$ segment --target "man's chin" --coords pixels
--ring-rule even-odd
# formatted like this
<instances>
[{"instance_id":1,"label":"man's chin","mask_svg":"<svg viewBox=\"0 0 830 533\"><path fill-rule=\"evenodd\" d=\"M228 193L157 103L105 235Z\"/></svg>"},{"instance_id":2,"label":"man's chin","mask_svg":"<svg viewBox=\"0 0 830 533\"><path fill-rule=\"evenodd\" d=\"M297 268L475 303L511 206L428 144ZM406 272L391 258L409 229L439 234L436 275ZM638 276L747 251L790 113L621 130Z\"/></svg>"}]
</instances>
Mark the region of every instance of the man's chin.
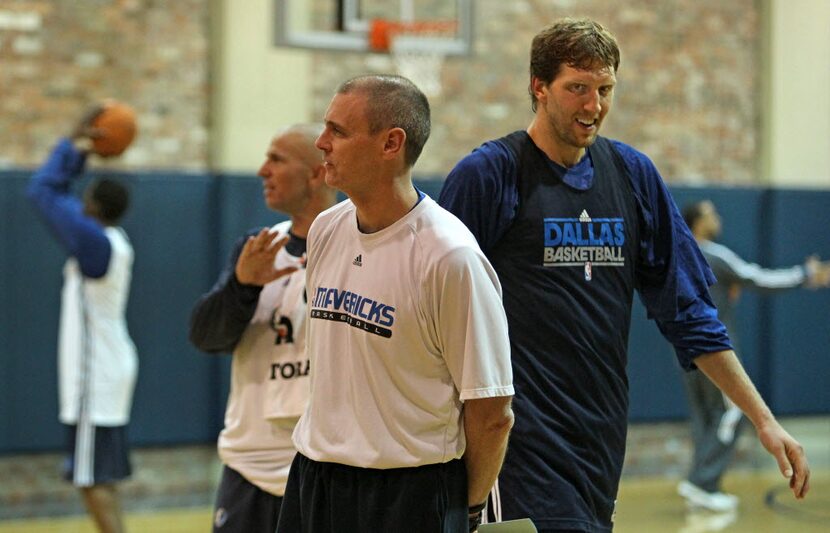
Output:
<instances>
[{"instance_id":1,"label":"man's chin","mask_svg":"<svg viewBox=\"0 0 830 533\"><path fill-rule=\"evenodd\" d=\"M587 135L571 136L568 140L570 145L575 148L584 149L589 147L594 144L599 133L593 133L595 134Z\"/></svg>"},{"instance_id":2,"label":"man's chin","mask_svg":"<svg viewBox=\"0 0 830 533\"><path fill-rule=\"evenodd\" d=\"M585 148L589 147L594 144L597 138L598 134L598 129L597 132L596 132L591 135L584 138L582 147Z\"/></svg>"}]
</instances>

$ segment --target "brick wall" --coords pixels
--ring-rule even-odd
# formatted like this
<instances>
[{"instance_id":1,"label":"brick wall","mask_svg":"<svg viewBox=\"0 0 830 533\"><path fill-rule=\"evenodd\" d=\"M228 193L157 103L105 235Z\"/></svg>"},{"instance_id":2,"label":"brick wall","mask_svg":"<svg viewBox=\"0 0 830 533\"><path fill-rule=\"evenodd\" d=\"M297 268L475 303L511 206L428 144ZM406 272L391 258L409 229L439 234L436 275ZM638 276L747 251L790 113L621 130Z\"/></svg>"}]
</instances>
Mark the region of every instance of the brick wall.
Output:
<instances>
[{"instance_id":1,"label":"brick wall","mask_svg":"<svg viewBox=\"0 0 830 533\"><path fill-rule=\"evenodd\" d=\"M528 48L533 35L547 22L564 15L585 15L597 18L616 34L623 50L615 105L604 126L604 134L627 142L649 154L669 183L757 183L760 104L759 75L760 24L758 0L629 0L621 3L604 0L475 0L475 53L470 57L448 57L442 73L443 95L433 98L433 132L415 172L442 177L460 157L485 140L526 126L531 118L527 89ZM140 111L141 131L135 147L118 164L135 167L203 169L207 167L209 82L208 27L208 0L0 0L0 168L37 165L59 133L65 132L85 103L108 95L124 99ZM356 74L395 70L392 60L384 55L317 51L312 53L314 108L309 120L321 117L338 82Z\"/></svg>"},{"instance_id":2,"label":"brick wall","mask_svg":"<svg viewBox=\"0 0 830 533\"><path fill-rule=\"evenodd\" d=\"M201 169L206 167L208 90L208 0L64 0L24 1L0 0L0 168L38 165L58 136L67 133L88 103L107 97L119 98L135 107L139 116L139 137L123 159L110 163L118 166Z\"/></svg>"},{"instance_id":3,"label":"brick wall","mask_svg":"<svg viewBox=\"0 0 830 533\"><path fill-rule=\"evenodd\" d=\"M755 0L629 0L621 3L604 0L475 0L475 54L471 57L447 57L442 74L443 94L431 100L433 111L433 133L416 168L416 172L444 176L457 160L481 142L527 126L532 118L527 90L529 46L533 36L547 23L561 16L591 16L613 31L620 43L622 55L614 107L604 124L603 134L625 141L650 155L667 181L678 183L718 182L744 184L757 182L759 126L759 8ZM321 117L337 84L350 76L368 72L392 71L395 67L389 59L376 55L368 61L363 53L315 52L316 115Z\"/></svg>"}]
</instances>

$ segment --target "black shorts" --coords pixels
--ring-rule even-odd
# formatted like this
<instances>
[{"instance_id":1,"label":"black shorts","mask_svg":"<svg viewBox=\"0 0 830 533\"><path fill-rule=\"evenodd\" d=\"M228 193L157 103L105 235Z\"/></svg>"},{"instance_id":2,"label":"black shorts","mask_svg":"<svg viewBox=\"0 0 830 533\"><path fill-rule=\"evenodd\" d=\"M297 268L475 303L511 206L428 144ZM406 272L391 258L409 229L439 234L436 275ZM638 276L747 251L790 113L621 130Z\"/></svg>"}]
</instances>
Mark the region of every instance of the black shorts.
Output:
<instances>
[{"instance_id":1,"label":"black shorts","mask_svg":"<svg viewBox=\"0 0 830 533\"><path fill-rule=\"evenodd\" d=\"M129 449L127 441L126 426L118 426L110 427L89 425L84 429L79 430L77 425L67 425L67 435L68 455L64 461L63 472L63 478L79 487L87 487L96 485L112 483L125 479L131 475L131 466L129 458Z\"/></svg>"},{"instance_id":2,"label":"black shorts","mask_svg":"<svg viewBox=\"0 0 830 533\"><path fill-rule=\"evenodd\" d=\"M213 532L220 533L274 533L279 516L282 498L271 494L251 483L235 470L224 465L215 503L213 521Z\"/></svg>"},{"instance_id":3,"label":"black shorts","mask_svg":"<svg viewBox=\"0 0 830 533\"><path fill-rule=\"evenodd\" d=\"M465 464L460 460L411 468L371 469L313 461L298 453L291 466L277 532L282 533L314 533L337 532L371 533L380 532L405 533L468 533L467 478Z\"/></svg>"}]
</instances>

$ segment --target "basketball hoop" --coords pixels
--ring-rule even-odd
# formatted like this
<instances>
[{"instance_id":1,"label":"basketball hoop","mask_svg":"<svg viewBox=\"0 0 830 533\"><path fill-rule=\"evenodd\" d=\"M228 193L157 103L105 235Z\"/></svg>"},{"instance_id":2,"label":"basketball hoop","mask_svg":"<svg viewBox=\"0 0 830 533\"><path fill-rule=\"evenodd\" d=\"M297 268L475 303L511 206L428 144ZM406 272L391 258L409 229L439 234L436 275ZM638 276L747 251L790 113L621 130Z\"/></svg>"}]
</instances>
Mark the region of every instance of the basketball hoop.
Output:
<instances>
[{"instance_id":1,"label":"basketball hoop","mask_svg":"<svg viewBox=\"0 0 830 533\"><path fill-rule=\"evenodd\" d=\"M457 27L457 21L428 21L408 22L392 21L384 19L376 19L371 22L369 34L369 46L372 51L389 53L393 58L398 73L414 82L426 96L433 97L442 94L441 74L446 52L441 46L448 36L453 36Z\"/></svg>"}]
</instances>

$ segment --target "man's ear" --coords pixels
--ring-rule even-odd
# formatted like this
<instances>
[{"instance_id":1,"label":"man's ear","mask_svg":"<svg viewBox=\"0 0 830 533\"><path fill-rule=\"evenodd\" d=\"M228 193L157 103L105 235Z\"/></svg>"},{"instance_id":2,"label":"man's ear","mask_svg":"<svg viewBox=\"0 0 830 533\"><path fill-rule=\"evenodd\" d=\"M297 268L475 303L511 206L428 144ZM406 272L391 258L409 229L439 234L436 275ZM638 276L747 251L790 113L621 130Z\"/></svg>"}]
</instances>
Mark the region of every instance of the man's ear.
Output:
<instances>
[{"instance_id":1,"label":"man's ear","mask_svg":"<svg viewBox=\"0 0 830 533\"><path fill-rule=\"evenodd\" d=\"M99 204L93 199L90 197L88 198L84 198L83 205L83 213L97 220L101 221L101 210Z\"/></svg>"},{"instance_id":2,"label":"man's ear","mask_svg":"<svg viewBox=\"0 0 830 533\"><path fill-rule=\"evenodd\" d=\"M547 101L548 93L548 88L549 84L537 77L532 77L531 79L530 86L531 90L537 101L544 103Z\"/></svg>"},{"instance_id":3,"label":"man's ear","mask_svg":"<svg viewBox=\"0 0 830 533\"><path fill-rule=\"evenodd\" d=\"M406 140L406 132L401 128L393 128L388 131L383 150L384 155L386 159L393 159L404 153L404 148Z\"/></svg>"}]
</instances>

